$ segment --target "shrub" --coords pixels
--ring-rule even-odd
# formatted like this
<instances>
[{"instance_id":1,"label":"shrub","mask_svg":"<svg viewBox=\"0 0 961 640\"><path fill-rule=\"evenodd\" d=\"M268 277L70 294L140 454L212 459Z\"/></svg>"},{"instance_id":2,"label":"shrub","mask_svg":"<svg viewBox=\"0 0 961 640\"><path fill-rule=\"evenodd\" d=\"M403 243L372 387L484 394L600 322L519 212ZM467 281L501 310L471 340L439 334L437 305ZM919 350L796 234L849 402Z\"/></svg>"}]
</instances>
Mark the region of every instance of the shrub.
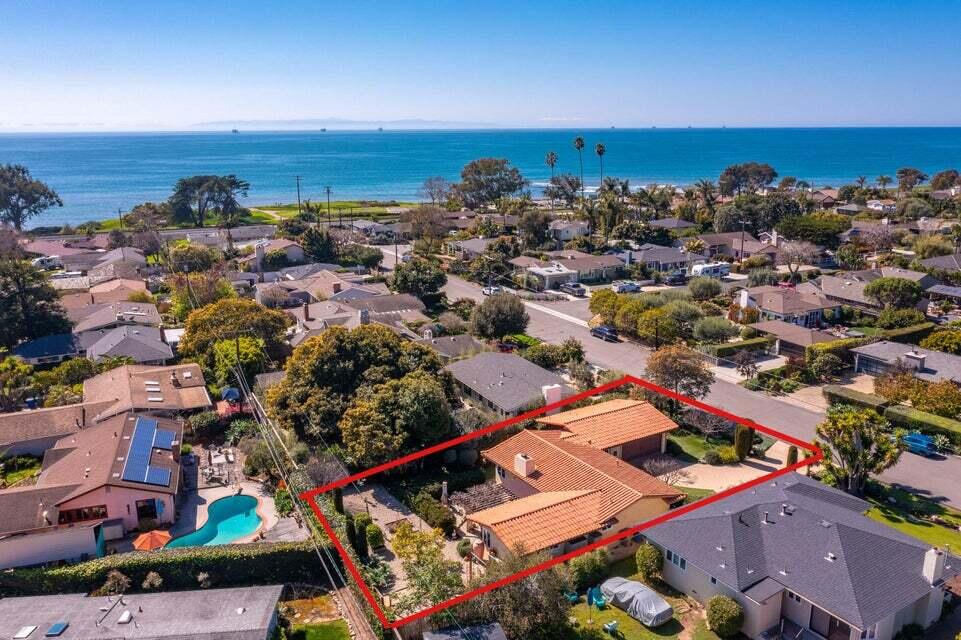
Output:
<instances>
[{"instance_id":1,"label":"shrub","mask_svg":"<svg viewBox=\"0 0 961 640\"><path fill-rule=\"evenodd\" d=\"M660 550L656 547L648 543L644 543L637 550L635 554L635 559L637 570L642 579L649 582L660 577L663 567L663 556Z\"/></svg>"},{"instance_id":2,"label":"shrub","mask_svg":"<svg viewBox=\"0 0 961 640\"><path fill-rule=\"evenodd\" d=\"M849 389L838 385L825 385L821 392L830 404L849 404L874 409L880 413L884 413L884 408L888 406L889 402L879 395L868 394Z\"/></svg>"},{"instance_id":3,"label":"shrub","mask_svg":"<svg viewBox=\"0 0 961 640\"><path fill-rule=\"evenodd\" d=\"M366 526L365 533L368 545L372 549L378 549L384 546L384 535L382 530L378 525L371 523Z\"/></svg>"},{"instance_id":4,"label":"shrub","mask_svg":"<svg viewBox=\"0 0 961 640\"><path fill-rule=\"evenodd\" d=\"M751 378L743 381L742 385L747 389L751 391L758 391L764 388L764 383L758 378Z\"/></svg>"},{"instance_id":5,"label":"shrub","mask_svg":"<svg viewBox=\"0 0 961 640\"><path fill-rule=\"evenodd\" d=\"M222 429L222 424L220 418L216 412L212 411L206 411L191 415L188 421L191 429L198 435L204 437L210 437L219 433Z\"/></svg>"},{"instance_id":6,"label":"shrub","mask_svg":"<svg viewBox=\"0 0 961 640\"><path fill-rule=\"evenodd\" d=\"M808 367L812 375L819 380L826 380L832 378L840 372L844 364L842 360L838 355L831 353L819 353L813 358Z\"/></svg>"},{"instance_id":7,"label":"shrub","mask_svg":"<svg viewBox=\"0 0 961 640\"><path fill-rule=\"evenodd\" d=\"M289 492L284 489L278 489L274 495L274 503L277 514L281 517L285 517L291 514L294 508L292 498Z\"/></svg>"},{"instance_id":8,"label":"shrub","mask_svg":"<svg viewBox=\"0 0 961 640\"><path fill-rule=\"evenodd\" d=\"M453 513L438 500L425 491L421 491L414 499L412 505L415 512L430 526L441 530L445 536L450 536L456 525L456 521Z\"/></svg>"},{"instance_id":9,"label":"shrub","mask_svg":"<svg viewBox=\"0 0 961 640\"><path fill-rule=\"evenodd\" d=\"M703 462L710 465L718 465L722 464L721 456L718 450L712 449L707 451L706 451L703 457Z\"/></svg>"},{"instance_id":10,"label":"shrub","mask_svg":"<svg viewBox=\"0 0 961 640\"><path fill-rule=\"evenodd\" d=\"M693 299L699 301L708 300L717 296L721 293L722 289L720 282L714 279L706 277L696 277L691 280L688 285L689 290Z\"/></svg>"},{"instance_id":11,"label":"shrub","mask_svg":"<svg viewBox=\"0 0 961 640\"><path fill-rule=\"evenodd\" d=\"M187 443L183 443L180 448L180 452L181 456L186 456L192 454L193 448L191 444Z\"/></svg>"},{"instance_id":12,"label":"shrub","mask_svg":"<svg viewBox=\"0 0 961 640\"><path fill-rule=\"evenodd\" d=\"M605 578L609 572L607 550L599 549L576 557L571 560L569 566L572 585L577 592L597 584Z\"/></svg>"},{"instance_id":13,"label":"shrub","mask_svg":"<svg viewBox=\"0 0 961 640\"><path fill-rule=\"evenodd\" d=\"M727 358L740 351L759 351L767 349L769 345L773 343L774 339L769 337L759 337L732 343L705 345L702 350L708 354L718 358Z\"/></svg>"},{"instance_id":14,"label":"shrub","mask_svg":"<svg viewBox=\"0 0 961 640\"><path fill-rule=\"evenodd\" d=\"M259 424L254 420L246 418L241 418L232 421L225 432L225 440L230 444L238 444L243 437L254 436L259 431Z\"/></svg>"},{"instance_id":15,"label":"shrub","mask_svg":"<svg viewBox=\"0 0 961 640\"><path fill-rule=\"evenodd\" d=\"M791 445L788 450L786 458L786 466L790 466L796 464L798 461L798 449L796 445Z\"/></svg>"},{"instance_id":16,"label":"shrub","mask_svg":"<svg viewBox=\"0 0 961 640\"><path fill-rule=\"evenodd\" d=\"M754 430L738 423L735 430L734 445L735 455L740 462L749 456L753 443Z\"/></svg>"},{"instance_id":17,"label":"shrub","mask_svg":"<svg viewBox=\"0 0 961 640\"><path fill-rule=\"evenodd\" d=\"M365 531L369 525L373 523L373 521L369 514L365 512L354 514L353 518L356 531L360 532Z\"/></svg>"},{"instance_id":18,"label":"shrub","mask_svg":"<svg viewBox=\"0 0 961 640\"><path fill-rule=\"evenodd\" d=\"M470 540L465 538L457 542L456 548L458 555L462 558L466 558L470 553L472 548L472 544Z\"/></svg>"},{"instance_id":19,"label":"shrub","mask_svg":"<svg viewBox=\"0 0 961 640\"><path fill-rule=\"evenodd\" d=\"M694 324L693 333L694 337L701 341L706 342L718 343L723 342L738 335L738 328L729 321L722 317L718 316L709 316L700 319Z\"/></svg>"},{"instance_id":20,"label":"shrub","mask_svg":"<svg viewBox=\"0 0 961 640\"><path fill-rule=\"evenodd\" d=\"M921 625L914 623L910 623L905 625L904 625L896 635L894 640L920 640L924 635L924 629Z\"/></svg>"},{"instance_id":21,"label":"shrub","mask_svg":"<svg viewBox=\"0 0 961 640\"><path fill-rule=\"evenodd\" d=\"M731 598L720 594L709 599L707 607L707 622L710 629L723 638L731 637L738 633L743 623L744 617L743 607Z\"/></svg>"},{"instance_id":22,"label":"shrub","mask_svg":"<svg viewBox=\"0 0 961 640\"><path fill-rule=\"evenodd\" d=\"M737 452L733 446L725 446L718 449L718 453L720 457L720 464L732 464L740 461Z\"/></svg>"},{"instance_id":23,"label":"shrub","mask_svg":"<svg viewBox=\"0 0 961 640\"><path fill-rule=\"evenodd\" d=\"M109 573L115 570L129 577L132 585L143 585L149 573L154 572L161 576L165 587L172 590L194 589L197 585L196 576L200 570L217 576L219 586L238 586L292 582L302 582L319 585L328 583L317 559L311 542L293 543L253 543L249 544L188 547L147 552L116 554L72 565L50 568L17 569L0 573L0 592L10 595L29 595L92 592L103 586Z\"/></svg>"},{"instance_id":24,"label":"shrub","mask_svg":"<svg viewBox=\"0 0 961 640\"><path fill-rule=\"evenodd\" d=\"M904 344L917 344L925 340L930 335L937 325L931 322L926 322L902 328L883 330L882 337L887 340Z\"/></svg>"},{"instance_id":25,"label":"shrub","mask_svg":"<svg viewBox=\"0 0 961 640\"><path fill-rule=\"evenodd\" d=\"M835 355L842 359L845 363L853 363L853 357L850 353L851 349L865 345L875 341L875 338L869 337L862 337L860 338L848 338L827 342L817 343L812 345L808 345L805 350L805 362L810 363L819 355L825 353L830 353Z\"/></svg>"},{"instance_id":26,"label":"shrub","mask_svg":"<svg viewBox=\"0 0 961 640\"><path fill-rule=\"evenodd\" d=\"M930 435L943 434L950 438L954 443L961 443L961 422L952 419L921 411L902 405L895 405L887 408L884 412L884 417L893 425L903 427L910 430L916 430Z\"/></svg>"},{"instance_id":27,"label":"shrub","mask_svg":"<svg viewBox=\"0 0 961 640\"><path fill-rule=\"evenodd\" d=\"M564 350L561 346L548 343L540 343L527 348L523 353L523 357L533 363L545 369L556 369L566 362Z\"/></svg>"},{"instance_id":28,"label":"shrub","mask_svg":"<svg viewBox=\"0 0 961 640\"><path fill-rule=\"evenodd\" d=\"M919 310L912 308L888 308L881 311L876 321L875 325L880 328L885 329L897 329L909 327L921 324L925 322L925 316Z\"/></svg>"}]
</instances>

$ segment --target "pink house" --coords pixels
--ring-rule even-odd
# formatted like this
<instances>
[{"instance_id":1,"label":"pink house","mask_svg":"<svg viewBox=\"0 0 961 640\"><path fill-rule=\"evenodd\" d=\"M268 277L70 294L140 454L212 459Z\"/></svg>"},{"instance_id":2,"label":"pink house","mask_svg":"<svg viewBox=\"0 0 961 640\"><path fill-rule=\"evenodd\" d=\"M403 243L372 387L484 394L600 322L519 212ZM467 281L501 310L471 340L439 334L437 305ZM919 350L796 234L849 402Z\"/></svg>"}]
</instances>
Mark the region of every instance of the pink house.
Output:
<instances>
[{"instance_id":1,"label":"pink house","mask_svg":"<svg viewBox=\"0 0 961 640\"><path fill-rule=\"evenodd\" d=\"M0 493L0 512L17 516L0 520L0 568L22 566L66 559L71 560L103 554L103 538L121 536L129 531L175 522L175 501L181 481L180 454L182 422L131 413L116 416L63 438L45 453L41 474L34 486Z\"/></svg>"}]
</instances>

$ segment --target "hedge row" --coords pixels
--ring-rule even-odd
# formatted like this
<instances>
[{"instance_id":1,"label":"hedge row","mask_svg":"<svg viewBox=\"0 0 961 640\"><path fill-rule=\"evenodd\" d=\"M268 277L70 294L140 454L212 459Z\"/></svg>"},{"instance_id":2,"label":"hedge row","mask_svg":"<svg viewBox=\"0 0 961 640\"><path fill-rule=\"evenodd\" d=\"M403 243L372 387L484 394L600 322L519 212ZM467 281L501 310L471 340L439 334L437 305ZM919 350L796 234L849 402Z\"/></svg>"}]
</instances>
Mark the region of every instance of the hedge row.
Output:
<instances>
[{"instance_id":1,"label":"hedge row","mask_svg":"<svg viewBox=\"0 0 961 640\"><path fill-rule=\"evenodd\" d=\"M845 338L833 341L813 344L806 347L805 352L805 362L809 364L820 355L825 354L832 354L840 358L845 362L849 364L853 363L853 356L850 352L851 349L862 346L877 341L875 337L867 337Z\"/></svg>"},{"instance_id":2,"label":"hedge row","mask_svg":"<svg viewBox=\"0 0 961 640\"><path fill-rule=\"evenodd\" d=\"M208 573L212 587L224 587L302 582L323 586L327 584L327 579L311 543L307 541L294 543L260 543L191 547L157 551L116 554L72 565L50 568L17 569L0 573L0 596L93 592L102 587L110 570L117 570L131 579L131 591L139 591L148 571L155 571L163 579L162 590L198 589L197 574Z\"/></svg>"},{"instance_id":3,"label":"hedge row","mask_svg":"<svg viewBox=\"0 0 961 640\"><path fill-rule=\"evenodd\" d=\"M881 333L882 339L905 344L916 344L930 335L937 325L931 322L927 322L903 328L885 330Z\"/></svg>"},{"instance_id":4,"label":"hedge row","mask_svg":"<svg viewBox=\"0 0 961 640\"><path fill-rule=\"evenodd\" d=\"M948 418L925 412L909 407L901 405L887 407L884 413L885 418L895 426L901 427L911 430L916 430L929 435L943 434L947 436L956 444L961 444L961 422Z\"/></svg>"},{"instance_id":5,"label":"hedge row","mask_svg":"<svg viewBox=\"0 0 961 640\"><path fill-rule=\"evenodd\" d=\"M764 336L735 342L716 344L703 345L701 348L704 353L719 358L725 358L741 351L758 351L766 349L774 342L774 337Z\"/></svg>"},{"instance_id":6,"label":"hedge row","mask_svg":"<svg viewBox=\"0 0 961 640\"><path fill-rule=\"evenodd\" d=\"M881 396L859 392L839 385L825 385L822 390L822 394L831 404L838 403L844 403L873 409L879 413L883 413L889 402Z\"/></svg>"}]
</instances>

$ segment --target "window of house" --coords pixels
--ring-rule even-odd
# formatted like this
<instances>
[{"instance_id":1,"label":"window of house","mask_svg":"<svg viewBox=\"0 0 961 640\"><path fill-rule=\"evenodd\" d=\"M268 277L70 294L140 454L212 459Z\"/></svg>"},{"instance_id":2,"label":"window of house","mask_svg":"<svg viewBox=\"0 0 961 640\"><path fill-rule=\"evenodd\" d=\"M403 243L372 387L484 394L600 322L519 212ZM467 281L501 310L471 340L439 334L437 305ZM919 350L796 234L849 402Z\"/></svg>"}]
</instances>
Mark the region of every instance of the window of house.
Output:
<instances>
[{"instance_id":1,"label":"window of house","mask_svg":"<svg viewBox=\"0 0 961 640\"><path fill-rule=\"evenodd\" d=\"M717 584L717 580L715 577L711 577L710 579L710 583L713 585L715 585Z\"/></svg>"},{"instance_id":2,"label":"window of house","mask_svg":"<svg viewBox=\"0 0 961 640\"><path fill-rule=\"evenodd\" d=\"M498 466L496 468L496 473L498 478L502 480L506 477L506 473L504 469L502 467Z\"/></svg>"},{"instance_id":3,"label":"window of house","mask_svg":"<svg viewBox=\"0 0 961 640\"><path fill-rule=\"evenodd\" d=\"M93 506L63 510L59 512L58 520L59 524L65 524L100 519L105 519L107 516L107 509L105 505L97 505Z\"/></svg>"},{"instance_id":4,"label":"window of house","mask_svg":"<svg viewBox=\"0 0 961 640\"><path fill-rule=\"evenodd\" d=\"M670 550L666 550L666 556L669 562L670 562L682 570L686 570L686 559L680 556L676 553Z\"/></svg>"}]
</instances>

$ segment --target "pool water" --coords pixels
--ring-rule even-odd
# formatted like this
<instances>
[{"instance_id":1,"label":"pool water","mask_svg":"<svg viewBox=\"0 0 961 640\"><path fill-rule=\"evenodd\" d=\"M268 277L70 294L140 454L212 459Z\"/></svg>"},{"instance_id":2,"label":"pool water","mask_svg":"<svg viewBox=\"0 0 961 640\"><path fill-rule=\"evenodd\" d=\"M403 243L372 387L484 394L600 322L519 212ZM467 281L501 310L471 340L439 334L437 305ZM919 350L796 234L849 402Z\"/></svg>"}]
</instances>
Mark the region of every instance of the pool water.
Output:
<instances>
[{"instance_id":1,"label":"pool water","mask_svg":"<svg viewBox=\"0 0 961 640\"><path fill-rule=\"evenodd\" d=\"M258 502L255 497L246 495L235 495L218 499L209 505L207 511L207 521L200 529L174 539L167 544L165 548L172 548L192 546L227 544L256 532L262 521L256 510Z\"/></svg>"}]
</instances>

